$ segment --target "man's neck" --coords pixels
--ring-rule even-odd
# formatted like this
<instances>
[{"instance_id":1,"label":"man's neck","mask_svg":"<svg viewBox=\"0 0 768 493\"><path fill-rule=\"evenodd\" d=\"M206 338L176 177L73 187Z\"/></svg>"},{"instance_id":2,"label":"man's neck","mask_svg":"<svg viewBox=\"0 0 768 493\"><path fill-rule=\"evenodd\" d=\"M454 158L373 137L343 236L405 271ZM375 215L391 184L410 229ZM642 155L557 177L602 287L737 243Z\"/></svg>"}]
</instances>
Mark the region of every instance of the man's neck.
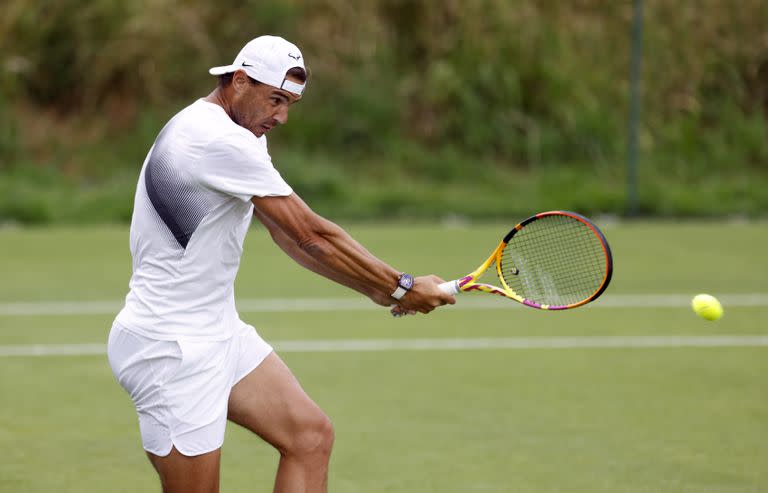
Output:
<instances>
[{"instance_id":1,"label":"man's neck","mask_svg":"<svg viewBox=\"0 0 768 493\"><path fill-rule=\"evenodd\" d=\"M221 106L227 114L231 116L230 113L230 106L228 102L226 97L222 93L218 87L217 87L206 97L203 99L207 102L215 104Z\"/></svg>"}]
</instances>

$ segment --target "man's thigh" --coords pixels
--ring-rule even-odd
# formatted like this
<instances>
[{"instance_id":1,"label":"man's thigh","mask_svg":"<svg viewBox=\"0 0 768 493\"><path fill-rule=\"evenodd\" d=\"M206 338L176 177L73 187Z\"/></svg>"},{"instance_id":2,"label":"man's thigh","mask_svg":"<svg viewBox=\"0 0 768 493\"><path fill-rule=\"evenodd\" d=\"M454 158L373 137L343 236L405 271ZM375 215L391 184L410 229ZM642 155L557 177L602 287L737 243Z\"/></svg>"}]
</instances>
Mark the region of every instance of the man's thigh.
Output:
<instances>
[{"instance_id":1,"label":"man's thigh","mask_svg":"<svg viewBox=\"0 0 768 493\"><path fill-rule=\"evenodd\" d=\"M290 450L300 433L307 428L326 426L328 419L319 407L310 399L288 367L276 353L272 352L262 363L233 387L229 399L228 419L252 431L277 448L282 451Z\"/></svg>"},{"instance_id":2,"label":"man's thigh","mask_svg":"<svg viewBox=\"0 0 768 493\"><path fill-rule=\"evenodd\" d=\"M150 461L158 473L162 484L163 493L219 493L219 479L221 449L195 456L184 456L174 446L168 455L163 457L147 452Z\"/></svg>"}]
</instances>

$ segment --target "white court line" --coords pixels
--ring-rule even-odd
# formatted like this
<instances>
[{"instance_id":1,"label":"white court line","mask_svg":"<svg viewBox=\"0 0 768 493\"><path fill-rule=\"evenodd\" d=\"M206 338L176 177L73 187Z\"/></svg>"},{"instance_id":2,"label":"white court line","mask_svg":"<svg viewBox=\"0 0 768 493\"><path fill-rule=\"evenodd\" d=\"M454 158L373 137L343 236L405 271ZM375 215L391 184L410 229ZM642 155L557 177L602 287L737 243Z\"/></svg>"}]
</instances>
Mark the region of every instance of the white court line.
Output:
<instances>
[{"instance_id":1,"label":"white court line","mask_svg":"<svg viewBox=\"0 0 768 493\"><path fill-rule=\"evenodd\" d=\"M349 352L420 351L528 349L562 349L637 348L683 348L708 347L713 348L736 347L768 347L768 335L714 335L710 336L591 336L567 337L457 338L421 339L373 339L309 340L275 341L271 344L280 353L296 352L301 353ZM106 354L106 344L61 344L59 345L12 345L0 346L0 357L25 356L71 356L102 355Z\"/></svg>"},{"instance_id":2,"label":"white court line","mask_svg":"<svg viewBox=\"0 0 768 493\"><path fill-rule=\"evenodd\" d=\"M368 300L359 296L359 298L292 298L241 299L237 301L238 311L242 313L275 312L365 311L381 309ZM122 301L53 301L51 302L14 302L0 303L0 315L11 316L59 315L97 315L116 314L122 307ZM689 306L693 294L627 294L605 295L595 302L586 306L590 309L609 308L676 308ZM521 308L520 304L498 297L467 294L459 297L456 304L449 309L506 309ZM759 307L768 306L768 293L748 293L746 294L718 294L718 298L727 307Z\"/></svg>"}]
</instances>

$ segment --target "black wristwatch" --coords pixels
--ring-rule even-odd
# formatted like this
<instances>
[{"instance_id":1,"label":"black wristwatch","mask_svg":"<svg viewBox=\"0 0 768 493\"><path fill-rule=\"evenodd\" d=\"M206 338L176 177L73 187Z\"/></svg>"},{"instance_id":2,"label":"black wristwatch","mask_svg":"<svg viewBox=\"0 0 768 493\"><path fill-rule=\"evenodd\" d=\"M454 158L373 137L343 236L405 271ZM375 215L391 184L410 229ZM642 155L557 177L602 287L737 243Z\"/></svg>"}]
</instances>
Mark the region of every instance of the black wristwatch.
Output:
<instances>
[{"instance_id":1,"label":"black wristwatch","mask_svg":"<svg viewBox=\"0 0 768 493\"><path fill-rule=\"evenodd\" d=\"M406 273L403 273L399 276L397 284L397 289L390 295L397 300L400 300L405 294L411 290L414 284L414 280L412 276Z\"/></svg>"}]
</instances>

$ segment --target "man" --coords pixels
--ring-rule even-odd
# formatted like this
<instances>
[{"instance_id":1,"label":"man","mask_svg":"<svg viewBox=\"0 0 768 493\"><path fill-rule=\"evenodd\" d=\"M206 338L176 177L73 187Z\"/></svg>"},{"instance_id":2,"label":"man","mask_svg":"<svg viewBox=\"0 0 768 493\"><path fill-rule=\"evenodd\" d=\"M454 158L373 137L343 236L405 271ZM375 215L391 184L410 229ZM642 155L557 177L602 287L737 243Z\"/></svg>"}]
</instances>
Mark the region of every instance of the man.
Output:
<instances>
[{"instance_id":1,"label":"man","mask_svg":"<svg viewBox=\"0 0 768 493\"><path fill-rule=\"evenodd\" d=\"M321 492L327 490L327 468L333 440L332 423L306 394L288 368L253 328L240 320L235 308L233 284L240 261L244 236L254 215L266 226L275 242L297 262L316 273L356 290L383 306L395 305L399 313L426 313L455 299L439 290L437 276L411 277L375 258L340 227L314 213L283 180L273 166L267 150L265 133L288 120L289 107L301 98L308 77L300 49L280 37L262 36L247 43L230 65L209 70L220 79L215 91L181 111L161 131L144 162L137 186L130 236L133 270L129 295L110 332L108 352L113 373L132 399L137 410L143 445L166 493L218 492L220 455L227 418L251 430L279 450L280 458L274 492Z\"/></svg>"}]
</instances>

